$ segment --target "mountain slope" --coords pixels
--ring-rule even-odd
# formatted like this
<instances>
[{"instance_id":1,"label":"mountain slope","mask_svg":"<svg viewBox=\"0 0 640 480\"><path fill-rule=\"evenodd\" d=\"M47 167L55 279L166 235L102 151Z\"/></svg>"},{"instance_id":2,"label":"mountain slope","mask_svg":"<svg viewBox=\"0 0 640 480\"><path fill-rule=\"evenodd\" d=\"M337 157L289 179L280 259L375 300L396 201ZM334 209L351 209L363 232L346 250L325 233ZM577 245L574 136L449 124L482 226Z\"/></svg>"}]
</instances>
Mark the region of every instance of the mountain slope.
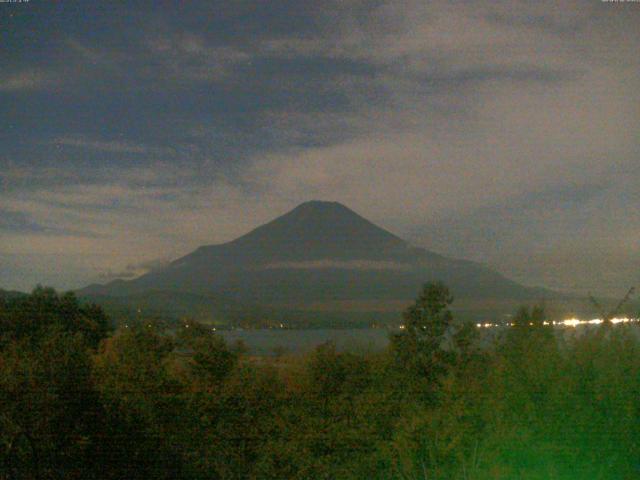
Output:
<instances>
[{"instance_id":1,"label":"mountain slope","mask_svg":"<svg viewBox=\"0 0 640 480\"><path fill-rule=\"evenodd\" d=\"M286 214L228 243L201 247L163 268L130 281L118 280L106 285L93 285L79 292L81 295L123 297L155 291L202 295L220 302L228 301L254 304L271 305L293 302L311 302L341 300L412 299L424 281L443 280L459 298L485 298L531 300L552 296L552 292L524 287L481 265L467 261L447 258L424 249L413 247L402 239L375 225L339 203L312 201L300 205Z\"/></svg>"}]
</instances>

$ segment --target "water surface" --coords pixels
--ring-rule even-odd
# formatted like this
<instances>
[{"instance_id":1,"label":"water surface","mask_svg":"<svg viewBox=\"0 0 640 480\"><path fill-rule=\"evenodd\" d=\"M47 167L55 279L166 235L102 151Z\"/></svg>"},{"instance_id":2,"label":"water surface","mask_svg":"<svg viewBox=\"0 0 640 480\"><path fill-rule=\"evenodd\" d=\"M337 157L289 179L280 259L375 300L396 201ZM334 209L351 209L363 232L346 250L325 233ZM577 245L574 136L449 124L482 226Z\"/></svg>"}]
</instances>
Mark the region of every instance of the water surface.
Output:
<instances>
[{"instance_id":1,"label":"water surface","mask_svg":"<svg viewBox=\"0 0 640 480\"><path fill-rule=\"evenodd\" d=\"M285 353L304 353L312 350L317 346L328 341L333 342L339 351L347 351L359 353L363 352L380 351L388 345L388 329L361 328L359 329L303 329L299 330L277 329L239 330L223 331L219 332L229 344L240 340L245 343L249 350L248 354L259 355L273 355L278 351Z\"/></svg>"}]
</instances>

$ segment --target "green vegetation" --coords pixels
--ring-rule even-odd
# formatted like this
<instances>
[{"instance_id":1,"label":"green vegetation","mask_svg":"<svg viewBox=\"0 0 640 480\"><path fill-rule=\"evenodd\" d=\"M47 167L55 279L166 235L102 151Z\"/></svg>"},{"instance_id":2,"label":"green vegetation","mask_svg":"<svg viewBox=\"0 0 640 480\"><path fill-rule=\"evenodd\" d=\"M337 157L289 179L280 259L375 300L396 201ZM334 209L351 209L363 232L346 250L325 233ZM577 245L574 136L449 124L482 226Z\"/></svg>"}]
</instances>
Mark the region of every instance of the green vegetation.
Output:
<instances>
[{"instance_id":1,"label":"green vegetation","mask_svg":"<svg viewBox=\"0 0 640 480\"><path fill-rule=\"evenodd\" d=\"M606 326L560 335L545 323L543 309L521 309L513 318L513 324L489 343L478 338L476 329L457 322L449 309L451 294L442 284L427 284L413 305L404 314L405 329L393 337L387 352L364 355L337 352L331 344L321 345L308 356L289 356L284 350L274 358L248 357L240 346L229 346L208 327L190 321L169 332L156 322L140 322L112 331L101 308L81 305L74 296L40 288L28 296L0 299L0 479L399 479L631 479L640 476L640 341L632 325Z\"/></svg>"}]
</instances>

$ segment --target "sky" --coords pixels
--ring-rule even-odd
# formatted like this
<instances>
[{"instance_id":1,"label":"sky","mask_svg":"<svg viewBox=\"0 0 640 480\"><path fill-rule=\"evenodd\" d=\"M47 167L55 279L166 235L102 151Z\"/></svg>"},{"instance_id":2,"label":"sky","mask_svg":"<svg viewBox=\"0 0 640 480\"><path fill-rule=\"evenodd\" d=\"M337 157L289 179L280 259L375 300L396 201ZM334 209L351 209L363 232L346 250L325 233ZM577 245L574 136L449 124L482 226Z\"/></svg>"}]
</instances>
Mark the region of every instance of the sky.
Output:
<instances>
[{"instance_id":1,"label":"sky","mask_svg":"<svg viewBox=\"0 0 640 480\"><path fill-rule=\"evenodd\" d=\"M479 261L527 285L542 285L567 291L620 295L640 281L640 2L565 1L324 1L148 1L116 2L23 0L17 3L0 2L0 288L27 290L39 283L66 290L116 278L131 278L203 245L228 241L310 199L339 201L379 225L420 246L446 255Z\"/></svg>"}]
</instances>

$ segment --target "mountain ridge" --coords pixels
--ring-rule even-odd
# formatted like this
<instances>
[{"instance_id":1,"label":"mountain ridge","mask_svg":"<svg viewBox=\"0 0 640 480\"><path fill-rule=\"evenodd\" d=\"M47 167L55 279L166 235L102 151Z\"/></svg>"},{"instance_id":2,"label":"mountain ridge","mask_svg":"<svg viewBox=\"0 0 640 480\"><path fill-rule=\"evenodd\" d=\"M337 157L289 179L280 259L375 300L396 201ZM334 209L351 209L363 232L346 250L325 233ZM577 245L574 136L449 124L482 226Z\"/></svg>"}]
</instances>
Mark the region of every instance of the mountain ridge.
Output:
<instances>
[{"instance_id":1,"label":"mountain ridge","mask_svg":"<svg viewBox=\"0 0 640 480\"><path fill-rule=\"evenodd\" d=\"M423 282L440 280L447 283L458 298L506 298L522 300L536 300L558 295L545 289L525 287L482 265L466 260L449 258L423 248L416 247L392 233L376 225L339 202L314 201L307 202L229 242L202 246L170 263L164 268L152 271L132 280L117 280L105 285L92 285L78 291L79 295L121 297L155 291L195 294L242 303L267 305L291 301L316 301L413 298Z\"/></svg>"}]
</instances>

